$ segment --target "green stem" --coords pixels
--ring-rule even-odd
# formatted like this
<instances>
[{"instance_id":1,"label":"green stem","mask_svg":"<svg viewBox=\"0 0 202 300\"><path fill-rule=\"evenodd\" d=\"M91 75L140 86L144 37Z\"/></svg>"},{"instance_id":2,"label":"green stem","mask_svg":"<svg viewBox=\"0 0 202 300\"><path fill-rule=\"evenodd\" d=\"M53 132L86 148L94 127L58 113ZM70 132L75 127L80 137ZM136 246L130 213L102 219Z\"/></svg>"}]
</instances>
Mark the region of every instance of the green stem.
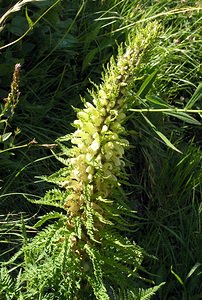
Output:
<instances>
[{"instance_id":1,"label":"green stem","mask_svg":"<svg viewBox=\"0 0 202 300\"><path fill-rule=\"evenodd\" d=\"M12 42L1 47L0 46L0 50L1 50L10 46L18 42L24 38L33 28L44 16L45 15L56 5L62 0L58 0L52 5L40 16L39 17L33 24L33 25L29 27L27 31L21 36L17 39Z\"/></svg>"},{"instance_id":2,"label":"green stem","mask_svg":"<svg viewBox=\"0 0 202 300\"><path fill-rule=\"evenodd\" d=\"M192 113L200 113L198 114L202 113L202 110L199 110L195 109L197 110L185 109L179 109L175 108L171 109L154 109L149 108L145 109L129 109L129 111L137 112L141 113L146 112L174 112L178 113L176 112Z\"/></svg>"}]
</instances>

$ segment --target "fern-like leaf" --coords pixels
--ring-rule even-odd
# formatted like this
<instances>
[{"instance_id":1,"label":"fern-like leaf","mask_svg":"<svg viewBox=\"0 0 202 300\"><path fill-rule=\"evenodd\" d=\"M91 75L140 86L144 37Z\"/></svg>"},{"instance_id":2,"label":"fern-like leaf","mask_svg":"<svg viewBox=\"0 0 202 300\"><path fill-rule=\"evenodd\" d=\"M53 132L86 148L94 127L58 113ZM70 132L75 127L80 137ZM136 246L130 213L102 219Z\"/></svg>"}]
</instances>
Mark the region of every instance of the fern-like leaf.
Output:
<instances>
[{"instance_id":1,"label":"fern-like leaf","mask_svg":"<svg viewBox=\"0 0 202 300\"><path fill-rule=\"evenodd\" d=\"M160 285L152 287L148 289L144 290L145 289L140 289L139 292L139 296L137 297L140 297L136 299L139 300L147 300L151 299L151 297L155 295L155 293L159 290L161 286L165 284L164 282L160 284Z\"/></svg>"},{"instance_id":2,"label":"fern-like leaf","mask_svg":"<svg viewBox=\"0 0 202 300\"><path fill-rule=\"evenodd\" d=\"M57 212L50 212L40 218L40 220L33 226L36 228L37 228L41 226L46 222L53 219L61 219L65 220L65 216L61 213Z\"/></svg>"},{"instance_id":3,"label":"fern-like leaf","mask_svg":"<svg viewBox=\"0 0 202 300\"><path fill-rule=\"evenodd\" d=\"M95 273L88 276L88 279L94 291L94 293L96 297L96 299L101 300L110 300L109 296L108 296L106 288L103 281L102 264L104 263L101 258L98 251L97 251L88 245L86 244L84 248L86 251L93 265L93 273Z\"/></svg>"}]
</instances>

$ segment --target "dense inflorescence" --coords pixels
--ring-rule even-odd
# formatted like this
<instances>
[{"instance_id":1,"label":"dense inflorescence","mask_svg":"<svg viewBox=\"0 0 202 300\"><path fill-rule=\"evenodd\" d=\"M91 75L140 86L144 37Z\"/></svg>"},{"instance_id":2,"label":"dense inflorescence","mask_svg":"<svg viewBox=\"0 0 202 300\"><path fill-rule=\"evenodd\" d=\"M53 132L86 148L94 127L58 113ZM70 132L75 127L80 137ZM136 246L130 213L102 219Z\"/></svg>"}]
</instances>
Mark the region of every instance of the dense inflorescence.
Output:
<instances>
[{"instance_id":1,"label":"dense inflorescence","mask_svg":"<svg viewBox=\"0 0 202 300\"><path fill-rule=\"evenodd\" d=\"M125 113L128 105L128 95L131 89L131 85L134 84L134 76L147 48L156 36L158 30L158 26L155 22L150 24L145 28L144 32L133 37L125 51L120 46L117 61L112 58L103 76L103 83L90 93L92 98L92 103L83 101L85 108L77 112L77 120L74 121L73 125L76 129L71 138L71 142L74 146L71 150L71 156L68 161L70 171L67 179L62 186L69 190L69 194L65 202L64 207L68 212L70 220L79 215L85 220L85 213L86 199L90 199L90 204L93 209L102 215L104 214L98 197L106 198L110 197L114 188L119 185L119 177L124 166L123 156L124 150L129 144L126 138L123 138L125 134L123 123L126 117ZM88 197L86 197L86 191L88 191Z\"/></svg>"}]
</instances>

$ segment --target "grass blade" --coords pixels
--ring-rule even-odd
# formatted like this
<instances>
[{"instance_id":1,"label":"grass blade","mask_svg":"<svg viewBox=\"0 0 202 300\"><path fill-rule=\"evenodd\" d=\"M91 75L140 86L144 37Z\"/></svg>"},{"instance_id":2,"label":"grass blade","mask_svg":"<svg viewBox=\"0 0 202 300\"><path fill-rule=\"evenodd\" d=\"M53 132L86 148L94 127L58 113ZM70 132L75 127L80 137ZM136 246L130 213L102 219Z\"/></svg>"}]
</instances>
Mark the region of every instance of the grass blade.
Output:
<instances>
[{"instance_id":1,"label":"grass blade","mask_svg":"<svg viewBox=\"0 0 202 300\"><path fill-rule=\"evenodd\" d=\"M186 105L185 108L188 109L192 107L196 102L202 100L202 83L200 83L193 95Z\"/></svg>"},{"instance_id":2,"label":"grass blade","mask_svg":"<svg viewBox=\"0 0 202 300\"><path fill-rule=\"evenodd\" d=\"M155 125L144 115L142 114L147 123L149 124L154 131L161 139L167 146L173 150L179 152L177 153L182 153L181 151L174 146L171 142L163 133L156 129Z\"/></svg>"},{"instance_id":3,"label":"grass blade","mask_svg":"<svg viewBox=\"0 0 202 300\"><path fill-rule=\"evenodd\" d=\"M157 75L158 71L159 70L155 70L152 74L149 75L145 81L144 81L139 90L137 93L137 96L141 98L144 98L147 94L151 88L154 81Z\"/></svg>"}]
</instances>

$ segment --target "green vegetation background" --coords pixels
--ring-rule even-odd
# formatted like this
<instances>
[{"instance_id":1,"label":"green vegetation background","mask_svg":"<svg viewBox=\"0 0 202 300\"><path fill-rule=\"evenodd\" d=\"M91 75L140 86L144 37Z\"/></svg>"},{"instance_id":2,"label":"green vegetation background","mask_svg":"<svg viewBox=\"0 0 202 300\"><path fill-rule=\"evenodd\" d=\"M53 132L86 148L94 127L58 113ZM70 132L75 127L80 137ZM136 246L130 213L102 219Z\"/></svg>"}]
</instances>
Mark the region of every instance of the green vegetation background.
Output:
<instances>
[{"instance_id":1,"label":"green vegetation background","mask_svg":"<svg viewBox=\"0 0 202 300\"><path fill-rule=\"evenodd\" d=\"M131 28L139 23L157 19L164 29L159 44L155 48L152 59L142 69L137 80L138 88L153 71L157 70L157 75L150 93L169 104L181 109L187 104L202 80L201 60L202 56L201 38L202 34L202 8L200 2L190 0L186 1L146 1L126 0L76 1L60 1L35 24L34 22L56 1L33 1L10 15L1 28L0 47L20 38L30 27L31 21L35 25L25 36L16 43L0 50L0 95L1 105L9 93L14 65L20 62L22 66L19 102L12 117L3 116L9 120L5 130L5 122L0 123L0 133L11 133L5 141L1 140L0 161L0 243L0 260L5 261L18 250L22 241L21 226L21 215L24 215L27 230L31 237L34 233L32 226L37 217L49 208L29 204L25 199L26 195L42 196L51 187L46 183L36 177L52 174L61 167L51 151L55 144L55 139L72 131L71 123L76 116L72 107L82 107L80 96L89 97L87 92L92 86L91 82L100 83L102 70L111 56L117 53L117 45L126 41ZM193 122L188 122L160 113L146 113L147 117L182 153L169 149L155 133L141 114L129 113L126 129L130 132L130 142L133 147L127 153L129 181L124 188L130 200L131 209L137 210L137 230L132 238L152 256L144 260L144 266L148 272L147 278L157 283L166 282L153 299L175 299L196 300L202 299L202 241L201 228L202 196L201 140L202 136L201 126ZM13 1L0 0L0 14L2 15L17 2ZM193 109L201 109L201 94L193 105ZM193 114L194 118L201 124L201 114Z\"/></svg>"}]
</instances>

